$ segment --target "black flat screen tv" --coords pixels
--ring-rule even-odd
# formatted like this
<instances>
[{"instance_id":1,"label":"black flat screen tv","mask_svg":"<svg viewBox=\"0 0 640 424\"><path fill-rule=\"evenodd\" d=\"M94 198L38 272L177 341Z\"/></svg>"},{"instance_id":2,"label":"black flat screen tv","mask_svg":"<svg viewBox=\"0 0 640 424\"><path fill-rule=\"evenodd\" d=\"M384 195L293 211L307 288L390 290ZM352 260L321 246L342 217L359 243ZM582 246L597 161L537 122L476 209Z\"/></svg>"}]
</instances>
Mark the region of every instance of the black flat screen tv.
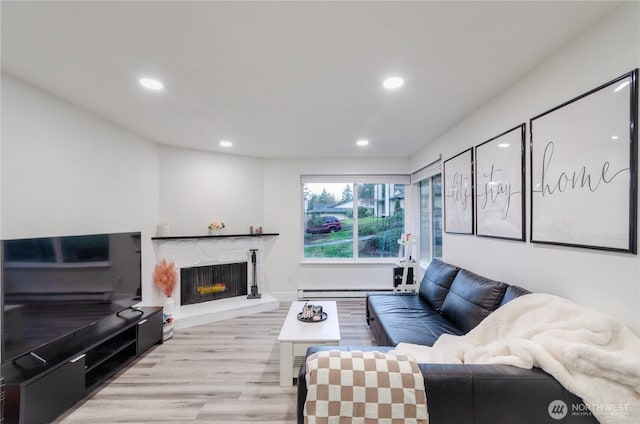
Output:
<instances>
[{"instance_id":1,"label":"black flat screen tv","mask_svg":"<svg viewBox=\"0 0 640 424\"><path fill-rule=\"evenodd\" d=\"M125 233L101 234L6 240L2 240L2 362L14 361L28 354L37 354L38 349L95 323L104 318L118 313L141 301L141 232Z\"/></svg>"}]
</instances>

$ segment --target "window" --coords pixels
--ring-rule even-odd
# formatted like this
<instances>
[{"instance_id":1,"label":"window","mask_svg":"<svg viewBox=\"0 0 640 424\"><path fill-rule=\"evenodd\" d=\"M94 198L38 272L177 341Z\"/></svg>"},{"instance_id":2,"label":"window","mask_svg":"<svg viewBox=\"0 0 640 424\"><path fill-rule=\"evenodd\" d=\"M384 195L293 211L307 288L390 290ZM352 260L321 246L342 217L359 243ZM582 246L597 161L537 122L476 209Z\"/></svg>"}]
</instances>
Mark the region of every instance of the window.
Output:
<instances>
[{"instance_id":1,"label":"window","mask_svg":"<svg viewBox=\"0 0 640 424\"><path fill-rule=\"evenodd\" d=\"M311 183L303 184L304 214L304 258L354 258L353 245L354 224L353 209L353 193L352 184L345 182L341 183Z\"/></svg>"},{"instance_id":2,"label":"window","mask_svg":"<svg viewBox=\"0 0 640 424\"><path fill-rule=\"evenodd\" d=\"M409 178L405 176L393 176L386 178L379 176L362 177L312 176L302 176L303 206L303 260L372 260L386 258L397 258L399 245L397 241L405 230L404 216L405 184Z\"/></svg>"},{"instance_id":3,"label":"window","mask_svg":"<svg viewBox=\"0 0 640 424\"><path fill-rule=\"evenodd\" d=\"M420 256L422 261L427 262L434 258L442 258L442 186L441 175L438 174L424 179L419 182L420 202Z\"/></svg>"}]
</instances>

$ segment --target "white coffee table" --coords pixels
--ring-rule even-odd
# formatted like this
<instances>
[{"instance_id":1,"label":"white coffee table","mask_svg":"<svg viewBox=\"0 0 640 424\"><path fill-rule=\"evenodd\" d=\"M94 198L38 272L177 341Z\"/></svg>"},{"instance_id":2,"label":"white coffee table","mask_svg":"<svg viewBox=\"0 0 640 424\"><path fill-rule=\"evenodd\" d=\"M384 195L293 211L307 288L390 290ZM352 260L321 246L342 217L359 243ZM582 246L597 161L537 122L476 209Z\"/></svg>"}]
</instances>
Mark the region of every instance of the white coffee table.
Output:
<instances>
[{"instance_id":1,"label":"white coffee table","mask_svg":"<svg viewBox=\"0 0 640 424\"><path fill-rule=\"evenodd\" d=\"M327 320L319 322L302 322L297 319L297 314L301 312L305 302L297 301L292 303L279 335L278 340L280 347L280 386L293 386L293 376L297 376L298 370L303 361L308 347L316 345L338 345L341 338L336 303L335 301L308 301L309 304L321 306L327 314Z\"/></svg>"}]
</instances>

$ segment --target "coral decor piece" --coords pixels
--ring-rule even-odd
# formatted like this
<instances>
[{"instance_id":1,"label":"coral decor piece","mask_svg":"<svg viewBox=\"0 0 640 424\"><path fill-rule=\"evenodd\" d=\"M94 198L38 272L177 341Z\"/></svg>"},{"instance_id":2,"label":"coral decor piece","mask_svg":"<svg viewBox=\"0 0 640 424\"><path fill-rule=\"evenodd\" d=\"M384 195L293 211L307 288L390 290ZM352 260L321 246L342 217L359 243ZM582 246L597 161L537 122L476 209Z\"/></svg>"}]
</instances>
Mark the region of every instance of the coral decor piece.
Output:
<instances>
[{"instance_id":1,"label":"coral decor piece","mask_svg":"<svg viewBox=\"0 0 640 424\"><path fill-rule=\"evenodd\" d=\"M224 228L225 228L225 224L221 221L213 221L208 225L208 229L211 230L220 230Z\"/></svg>"},{"instance_id":2,"label":"coral decor piece","mask_svg":"<svg viewBox=\"0 0 640 424\"><path fill-rule=\"evenodd\" d=\"M168 297L172 297L171 296L176 285L177 277L175 269L175 264L172 262L168 262L164 258L160 263L156 264L153 276L154 282L159 289Z\"/></svg>"}]
</instances>

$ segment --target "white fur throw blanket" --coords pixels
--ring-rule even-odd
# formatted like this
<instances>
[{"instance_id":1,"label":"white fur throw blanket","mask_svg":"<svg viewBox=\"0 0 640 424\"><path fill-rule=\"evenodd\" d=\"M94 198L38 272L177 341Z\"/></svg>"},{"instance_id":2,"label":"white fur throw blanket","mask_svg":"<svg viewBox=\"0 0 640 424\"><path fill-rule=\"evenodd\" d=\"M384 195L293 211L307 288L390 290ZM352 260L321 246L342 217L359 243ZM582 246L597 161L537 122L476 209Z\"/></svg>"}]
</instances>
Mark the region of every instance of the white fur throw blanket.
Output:
<instances>
[{"instance_id":1,"label":"white fur throw blanket","mask_svg":"<svg viewBox=\"0 0 640 424\"><path fill-rule=\"evenodd\" d=\"M504 364L525 368L538 367L550 374L568 390L582 398L593 414L603 424L640 423L640 339L617 320L591 309L579 306L569 300L546 294L529 294L515 299L493 312L465 336L442 335L432 347L400 343L394 352L410 354L420 363Z\"/></svg>"}]
</instances>

